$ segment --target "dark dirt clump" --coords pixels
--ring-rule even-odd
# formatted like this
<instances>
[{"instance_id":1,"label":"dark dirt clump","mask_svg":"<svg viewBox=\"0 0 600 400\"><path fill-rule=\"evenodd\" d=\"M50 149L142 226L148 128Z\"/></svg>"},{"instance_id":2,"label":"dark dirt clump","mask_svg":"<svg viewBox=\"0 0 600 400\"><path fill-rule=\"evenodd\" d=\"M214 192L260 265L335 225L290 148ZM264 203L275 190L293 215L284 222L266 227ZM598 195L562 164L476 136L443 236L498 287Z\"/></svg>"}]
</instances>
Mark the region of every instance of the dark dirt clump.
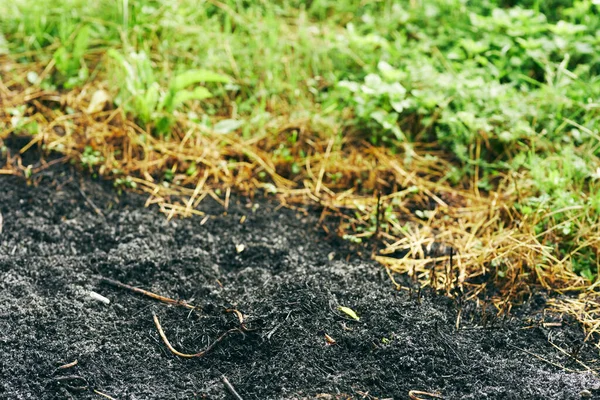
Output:
<instances>
[{"instance_id":1,"label":"dark dirt clump","mask_svg":"<svg viewBox=\"0 0 600 400\"><path fill-rule=\"evenodd\" d=\"M579 326L563 319L561 326L543 327L540 307L532 307L518 318L488 321L484 327L476 307L465 305L460 330L455 327L458 309L456 301L429 293L420 296L395 290L378 264L352 256L345 244L328 241L316 228L316 218L281 209L265 200L236 199L225 216L220 206L204 202L201 209L211 216L203 226L200 218L168 221L153 209L143 209L144 198L130 194L119 196L107 185L84 179L67 167L57 167L40 178L37 187L15 177L0 176L0 208L4 221L0 241L0 399L103 399L94 389L118 399L233 399L220 378L224 374L244 399L350 398L407 398L410 389L439 393L446 399L573 399L599 395L600 380L584 368L551 345L549 340L571 353L584 338ZM232 307L244 313L248 331L229 334L205 358L183 359L171 353L162 341L152 320L155 312L174 348L186 353L199 352L227 330L241 327L235 314L224 311ZM201 306L201 311L168 305L100 281L103 276ZM594 367L591 346L584 345L577 357ZM361 318L355 322L337 309L340 305L352 308ZM109 306L89 297L92 290L112 300ZM56 368L76 360L78 365L64 369ZM325 333L337 342L333 345L327 344Z\"/></svg>"}]
</instances>

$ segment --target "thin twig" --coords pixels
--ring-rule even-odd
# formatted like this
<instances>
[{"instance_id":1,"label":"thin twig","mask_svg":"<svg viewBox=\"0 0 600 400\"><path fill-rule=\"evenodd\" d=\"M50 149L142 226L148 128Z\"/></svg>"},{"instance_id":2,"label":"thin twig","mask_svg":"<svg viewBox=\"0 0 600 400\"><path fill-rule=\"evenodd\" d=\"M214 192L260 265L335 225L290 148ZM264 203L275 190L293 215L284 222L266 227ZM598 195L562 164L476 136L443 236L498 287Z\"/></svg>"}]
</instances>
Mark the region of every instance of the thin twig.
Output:
<instances>
[{"instance_id":1,"label":"thin twig","mask_svg":"<svg viewBox=\"0 0 600 400\"><path fill-rule=\"evenodd\" d=\"M421 397L418 396L426 396L435 398L439 399L443 399L443 397L442 396L438 394L421 391L415 390L411 390L408 394L410 399L413 400L426 400Z\"/></svg>"},{"instance_id":2,"label":"thin twig","mask_svg":"<svg viewBox=\"0 0 600 400\"><path fill-rule=\"evenodd\" d=\"M566 351L554 343L552 341L548 340L549 343L558 350L572 359L583 367L589 372L595 375L598 375L598 373L587 365L574 356L574 355L570 354Z\"/></svg>"},{"instance_id":3,"label":"thin twig","mask_svg":"<svg viewBox=\"0 0 600 400\"><path fill-rule=\"evenodd\" d=\"M160 295L151 292L143 289L128 285L112 279L103 277L102 276L101 280L106 283L135 292L160 301L169 304L185 307L189 309L196 309L196 307L190 304L183 300L177 300L173 299Z\"/></svg>"},{"instance_id":4,"label":"thin twig","mask_svg":"<svg viewBox=\"0 0 600 400\"><path fill-rule=\"evenodd\" d=\"M555 363L544 358L534 353L528 351L515 345L509 344L509 346L528 354L540 360L558 368L568 372L575 373L581 372L582 371L578 371L567 368L564 366L557 363Z\"/></svg>"},{"instance_id":5,"label":"thin twig","mask_svg":"<svg viewBox=\"0 0 600 400\"><path fill-rule=\"evenodd\" d=\"M461 305L458 311L455 324L455 327L457 331L460 329L461 316L462 312L462 305Z\"/></svg>"},{"instance_id":6,"label":"thin twig","mask_svg":"<svg viewBox=\"0 0 600 400\"><path fill-rule=\"evenodd\" d=\"M327 146L324 158L322 162L321 168L319 172L318 180L315 187L315 195L319 195L320 190L325 172L326 166L326 164L330 155L334 142L334 137L332 137L329 141L328 146Z\"/></svg>"},{"instance_id":7,"label":"thin twig","mask_svg":"<svg viewBox=\"0 0 600 400\"><path fill-rule=\"evenodd\" d=\"M72 362L68 363L58 367L57 369L61 370L63 369L67 369L76 366L78 364L78 360L77 359Z\"/></svg>"},{"instance_id":8,"label":"thin twig","mask_svg":"<svg viewBox=\"0 0 600 400\"><path fill-rule=\"evenodd\" d=\"M233 397L237 400L243 400L243 399L235 389L224 374L223 376L222 374L221 379L222 381L226 387Z\"/></svg>"},{"instance_id":9,"label":"thin twig","mask_svg":"<svg viewBox=\"0 0 600 400\"><path fill-rule=\"evenodd\" d=\"M245 324L245 320L243 315L239 310L235 309L227 309L224 311L234 313L238 318L242 330L247 332L250 331Z\"/></svg>"},{"instance_id":10,"label":"thin twig","mask_svg":"<svg viewBox=\"0 0 600 400\"><path fill-rule=\"evenodd\" d=\"M381 210L381 191L377 189L376 221L376 228L373 237L376 240L378 240L380 235L381 217L382 219ZM375 242L374 244L375 250L374 248L374 253L377 247L377 242Z\"/></svg>"},{"instance_id":11,"label":"thin twig","mask_svg":"<svg viewBox=\"0 0 600 400\"><path fill-rule=\"evenodd\" d=\"M94 211L97 215L104 219L105 219L105 217L101 210L97 207L93 201L89 198L81 187L82 186L77 186L78 190L86 202Z\"/></svg>"},{"instance_id":12,"label":"thin twig","mask_svg":"<svg viewBox=\"0 0 600 400\"><path fill-rule=\"evenodd\" d=\"M93 389L93 392L110 400L117 400L111 396L108 395L95 389Z\"/></svg>"},{"instance_id":13,"label":"thin twig","mask_svg":"<svg viewBox=\"0 0 600 400\"><path fill-rule=\"evenodd\" d=\"M173 347L168 340L164 332L156 314L153 315L155 324L162 339L165 344L170 351L174 354L181 357L186 358L196 358L205 356L214 346L222 340L230 333L234 331L238 331L238 329L232 329L227 331L220 336L211 344L204 350L194 354L190 354L182 353L173 348Z\"/></svg>"}]
</instances>

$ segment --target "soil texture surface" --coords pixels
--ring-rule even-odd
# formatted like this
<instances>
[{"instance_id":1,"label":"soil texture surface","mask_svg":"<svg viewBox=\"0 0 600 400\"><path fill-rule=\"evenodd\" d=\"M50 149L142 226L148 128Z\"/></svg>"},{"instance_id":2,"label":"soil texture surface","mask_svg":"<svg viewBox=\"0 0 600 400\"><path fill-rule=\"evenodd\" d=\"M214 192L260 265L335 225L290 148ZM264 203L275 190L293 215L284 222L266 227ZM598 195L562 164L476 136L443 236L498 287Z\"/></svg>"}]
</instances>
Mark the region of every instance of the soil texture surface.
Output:
<instances>
[{"instance_id":1,"label":"soil texture surface","mask_svg":"<svg viewBox=\"0 0 600 400\"><path fill-rule=\"evenodd\" d=\"M421 293L396 290L381 266L366 258L359 258L344 241L326 236L317 225L317 215L288 210L264 199L232 198L227 212L217 203L203 202L200 209L208 216L168 220L154 208L144 208L145 196L115 193L110 184L89 180L67 166L54 166L28 181L16 177L0 175L0 212L3 220L0 236L0 399L9 399L167 399L370 399L381 398L408 399L410 390L434 393L445 399L575 399L600 397L600 380L582 364L593 368L597 355L575 322L545 313L541 294L510 318L495 319L474 305L425 291ZM184 300L198 308L169 304L108 282L104 277L177 300ZM156 316L173 348L182 353L197 353L213 345L203 357L185 358L174 354L161 338L153 317ZM90 296L92 290L110 300L109 305ZM356 321L339 306L353 310L360 319ZM458 330L456 325L459 309L462 314ZM417 398L435 398L412 392Z\"/></svg>"}]
</instances>

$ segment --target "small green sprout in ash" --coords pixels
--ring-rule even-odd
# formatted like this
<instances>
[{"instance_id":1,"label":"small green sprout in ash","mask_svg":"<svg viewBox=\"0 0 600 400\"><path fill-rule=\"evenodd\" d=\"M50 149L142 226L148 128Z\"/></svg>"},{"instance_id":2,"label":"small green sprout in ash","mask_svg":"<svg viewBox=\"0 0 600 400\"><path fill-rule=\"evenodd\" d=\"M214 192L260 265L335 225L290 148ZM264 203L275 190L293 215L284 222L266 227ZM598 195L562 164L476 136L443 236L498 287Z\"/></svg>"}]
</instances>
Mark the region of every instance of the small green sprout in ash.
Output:
<instances>
[{"instance_id":1,"label":"small green sprout in ash","mask_svg":"<svg viewBox=\"0 0 600 400\"><path fill-rule=\"evenodd\" d=\"M127 177L120 177L115 179L113 184L119 191L120 194L123 189L136 189L137 187L137 183L129 176L125 176Z\"/></svg>"},{"instance_id":2,"label":"small green sprout in ash","mask_svg":"<svg viewBox=\"0 0 600 400\"><path fill-rule=\"evenodd\" d=\"M94 167L99 165L105 161L105 158L99 150L94 150L93 146L86 146L83 152L80 157L80 161L82 166L92 171Z\"/></svg>"},{"instance_id":3,"label":"small green sprout in ash","mask_svg":"<svg viewBox=\"0 0 600 400\"><path fill-rule=\"evenodd\" d=\"M339 306L338 309L340 311L347 315L351 318L356 321L360 321L360 317L357 315L355 311L348 307L343 306Z\"/></svg>"}]
</instances>

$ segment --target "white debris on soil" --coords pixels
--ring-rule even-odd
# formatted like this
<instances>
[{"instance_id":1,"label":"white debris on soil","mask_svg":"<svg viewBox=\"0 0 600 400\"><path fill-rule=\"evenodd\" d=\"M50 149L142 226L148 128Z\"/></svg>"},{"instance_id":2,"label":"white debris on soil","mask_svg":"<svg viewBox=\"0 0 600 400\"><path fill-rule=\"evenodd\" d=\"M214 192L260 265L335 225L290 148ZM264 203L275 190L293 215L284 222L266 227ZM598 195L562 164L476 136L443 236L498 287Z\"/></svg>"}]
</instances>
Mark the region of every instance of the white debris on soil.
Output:
<instances>
[{"instance_id":1,"label":"white debris on soil","mask_svg":"<svg viewBox=\"0 0 600 400\"><path fill-rule=\"evenodd\" d=\"M89 293L91 298L92 298L103 303L107 305L110 304L110 300L107 298L93 291L90 291Z\"/></svg>"}]
</instances>

